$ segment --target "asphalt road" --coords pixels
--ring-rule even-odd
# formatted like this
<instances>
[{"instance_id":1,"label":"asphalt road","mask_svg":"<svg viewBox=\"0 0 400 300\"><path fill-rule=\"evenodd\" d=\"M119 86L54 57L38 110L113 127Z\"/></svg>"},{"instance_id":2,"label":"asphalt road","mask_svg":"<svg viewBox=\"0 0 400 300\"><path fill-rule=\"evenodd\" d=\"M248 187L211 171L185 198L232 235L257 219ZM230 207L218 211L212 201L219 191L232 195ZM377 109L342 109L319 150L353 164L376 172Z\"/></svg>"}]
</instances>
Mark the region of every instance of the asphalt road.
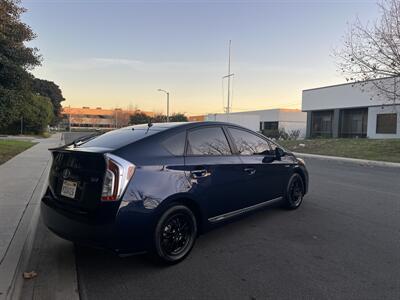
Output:
<instances>
[{"instance_id":1,"label":"asphalt road","mask_svg":"<svg viewBox=\"0 0 400 300\"><path fill-rule=\"evenodd\" d=\"M75 249L80 295L82 299L369 299L400 299L400 168L386 168L365 166L349 163L312 159L306 159L310 174L310 190L301 207L295 211L287 211L277 208L268 208L214 230L200 237L189 257L177 266L164 267L154 264L143 256L120 258L105 251L81 247Z\"/></svg>"}]
</instances>

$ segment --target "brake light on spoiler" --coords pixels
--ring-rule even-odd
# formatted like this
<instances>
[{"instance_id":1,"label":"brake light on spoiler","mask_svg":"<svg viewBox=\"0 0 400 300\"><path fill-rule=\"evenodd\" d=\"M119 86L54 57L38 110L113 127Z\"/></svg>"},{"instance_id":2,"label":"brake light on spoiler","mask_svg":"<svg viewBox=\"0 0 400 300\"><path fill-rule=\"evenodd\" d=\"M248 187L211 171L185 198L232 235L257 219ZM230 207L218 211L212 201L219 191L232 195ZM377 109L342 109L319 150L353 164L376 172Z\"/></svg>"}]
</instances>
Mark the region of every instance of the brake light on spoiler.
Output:
<instances>
[{"instance_id":1,"label":"brake light on spoiler","mask_svg":"<svg viewBox=\"0 0 400 300\"><path fill-rule=\"evenodd\" d=\"M130 180L133 176L135 171L135 166L129 162L115 155L108 153L104 154L106 165L106 170L103 182L101 201L115 201L119 200L127 186Z\"/></svg>"}]
</instances>

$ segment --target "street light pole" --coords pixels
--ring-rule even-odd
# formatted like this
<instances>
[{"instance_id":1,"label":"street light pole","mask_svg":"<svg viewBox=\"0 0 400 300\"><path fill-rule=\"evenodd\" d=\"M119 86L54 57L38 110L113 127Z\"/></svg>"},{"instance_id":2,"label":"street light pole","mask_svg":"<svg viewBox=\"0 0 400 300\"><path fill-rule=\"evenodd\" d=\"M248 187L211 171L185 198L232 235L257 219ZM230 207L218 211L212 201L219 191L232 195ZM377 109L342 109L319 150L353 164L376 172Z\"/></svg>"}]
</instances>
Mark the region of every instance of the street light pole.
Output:
<instances>
[{"instance_id":1,"label":"street light pole","mask_svg":"<svg viewBox=\"0 0 400 300\"><path fill-rule=\"evenodd\" d=\"M231 73L231 40L229 40L229 48L228 67L228 73L227 75L222 77L223 79L227 78L228 82L228 86L227 101L226 113L227 113L229 117L229 114L231 110L232 103L231 94L231 90L230 92L231 86L231 77L235 76L233 75L235 74Z\"/></svg>"},{"instance_id":2,"label":"street light pole","mask_svg":"<svg viewBox=\"0 0 400 300\"><path fill-rule=\"evenodd\" d=\"M166 93L167 97L167 122L169 122L169 92L162 89L158 89L158 91Z\"/></svg>"}]
</instances>

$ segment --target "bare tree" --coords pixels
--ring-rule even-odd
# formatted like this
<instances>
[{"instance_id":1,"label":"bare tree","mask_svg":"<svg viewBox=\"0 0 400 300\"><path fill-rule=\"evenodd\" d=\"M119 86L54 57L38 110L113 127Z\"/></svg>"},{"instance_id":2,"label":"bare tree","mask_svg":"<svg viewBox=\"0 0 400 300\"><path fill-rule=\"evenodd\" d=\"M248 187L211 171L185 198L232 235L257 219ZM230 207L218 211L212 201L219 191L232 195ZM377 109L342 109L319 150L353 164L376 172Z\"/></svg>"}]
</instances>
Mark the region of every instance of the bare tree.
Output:
<instances>
[{"instance_id":1,"label":"bare tree","mask_svg":"<svg viewBox=\"0 0 400 300\"><path fill-rule=\"evenodd\" d=\"M394 104L399 100L400 92L400 0L383 0L377 4L381 12L381 18L374 23L370 23L364 24L358 19L350 26L345 36L343 48L333 54L338 58L338 65L341 71L349 82L353 82L358 85L364 90L369 88L374 90L373 96L386 103Z\"/></svg>"}]
</instances>

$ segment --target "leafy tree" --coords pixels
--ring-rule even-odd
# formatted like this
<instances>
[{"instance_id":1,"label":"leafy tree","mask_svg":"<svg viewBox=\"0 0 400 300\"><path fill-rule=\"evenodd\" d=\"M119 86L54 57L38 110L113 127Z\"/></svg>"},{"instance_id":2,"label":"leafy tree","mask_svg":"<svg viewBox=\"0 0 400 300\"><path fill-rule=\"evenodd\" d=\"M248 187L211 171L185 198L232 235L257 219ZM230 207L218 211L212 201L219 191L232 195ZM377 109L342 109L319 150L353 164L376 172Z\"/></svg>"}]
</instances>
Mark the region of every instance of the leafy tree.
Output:
<instances>
[{"instance_id":1,"label":"leafy tree","mask_svg":"<svg viewBox=\"0 0 400 300\"><path fill-rule=\"evenodd\" d=\"M131 115L130 119L130 123L134 125L139 124L145 124L150 122L151 120L151 118L149 116L142 112L136 112L135 114Z\"/></svg>"},{"instance_id":2,"label":"leafy tree","mask_svg":"<svg viewBox=\"0 0 400 300\"><path fill-rule=\"evenodd\" d=\"M53 111L53 107L50 99L42 96L31 94L28 98L24 99L24 108L19 119L8 125L8 126L4 131L8 133L15 134L20 132L21 126L20 121L22 117L23 123L23 134L39 134L43 133L46 129L47 125L51 123L54 116Z\"/></svg>"},{"instance_id":3,"label":"leafy tree","mask_svg":"<svg viewBox=\"0 0 400 300\"><path fill-rule=\"evenodd\" d=\"M51 81L44 80L35 78L32 86L33 92L45 97L49 98L51 100L53 107L54 118L52 124L53 125L57 124L60 120L61 108L62 110L61 102L65 100L65 99L62 94L62 92L58 85Z\"/></svg>"},{"instance_id":4,"label":"leafy tree","mask_svg":"<svg viewBox=\"0 0 400 300\"><path fill-rule=\"evenodd\" d=\"M188 119L184 114L180 113L175 113L169 117L169 121L172 122L187 122L188 120ZM158 114L153 117L151 121L155 123L162 123L167 122L167 116L162 114Z\"/></svg>"},{"instance_id":5,"label":"leafy tree","mask_svg":"<svg viewBox=\"0 0 400 300\"><path fill-rule=\"evenodd\" d=\"M154 116L151 120L151 122L156 123L163 123L167 122L167 118L166 115L160 114L158 114Z\"/></svg>"},{"instance_id":6,"label":"leafy tree","mask_svg":"<svg viewBox=\"0 0 400 300\"><path fill-rule=\"evenodd\" d=\"M46 97L36 95L32 95L28 102L25 104L26 108L23 112L24 128L27 133L32 133L39 134L45 131L47 126L53 121L54 116L53 111L53 107L52 103L50 99Z\"/></svg>"},{"instance_id":7,"label":"leafy tree","mask_svg":"<svg viewBox=\"0 0 400 300\"><path fill-rule=\"evenodd\" d=\"M25 43L31 41L35 36L30 27L22 22L20 18L25 9L19 6L20 0L1 0L0 3L0 129L6 127L21 117L21 111L24 106L24 102L31 97L30 89L33 76L27 71L40 64L40 57L36 48L27 47Z\"/></svg>"},{"instance_id":8,"label":"leafy tree","mask_svg":"<svg viewBox=\"0 0 400 300\"><path fill-rule=\"evenodd\" d=\"M382 96L385 101L396 101L400 95L400 0L384 0L378 4L381 12L381 16L379 20L372 24L363 24L357 19L350 27L345 37L343 49L339 50L334 53L338 60L338 66L349 82L359 83L363 88L367 84L364 82L370 80L377 96ZM392 79L384 80L374 80L388 77L392 77Z\"/></svg>"},{"instance_id":9,"label":"leafy tree","mask_svg":"<svg viewBox=\"0 0 400 300\"><path fill-rule=\"evenodd\" d=\"M182 113L177 113L170 116L170 122L187 122L188 120L188 118Z\"/></svg>"},{"instance_id":10,"label":"leafy tree","mask_svg":"<svg viewBox=\"0 0 400 300\"><path fill-rule=\"evenodd\" d=\"M29 92L18 91L6 89L0 87L0 132L4 132L7 127L14 122L20 119L24 105L26 99L30 97Z\"/></svg>"},{"instance_id":11,"label":"leafy tree","mask_svg":"<svg viewBox=\"0 0 400 300\"><path fill-rule=\"evenodd\" d=\"M151 122L154 123L163 123L167 122L167 118L166 115L160 114L158 114L152 117L150 117L144 113L139 111L132 115L129 123L134 124L143 124ZM188 119L184 114L180 113L177 113L170 116L169 121L172 122L184 122L188 121Z\"/></svg>"}]
</instances>

